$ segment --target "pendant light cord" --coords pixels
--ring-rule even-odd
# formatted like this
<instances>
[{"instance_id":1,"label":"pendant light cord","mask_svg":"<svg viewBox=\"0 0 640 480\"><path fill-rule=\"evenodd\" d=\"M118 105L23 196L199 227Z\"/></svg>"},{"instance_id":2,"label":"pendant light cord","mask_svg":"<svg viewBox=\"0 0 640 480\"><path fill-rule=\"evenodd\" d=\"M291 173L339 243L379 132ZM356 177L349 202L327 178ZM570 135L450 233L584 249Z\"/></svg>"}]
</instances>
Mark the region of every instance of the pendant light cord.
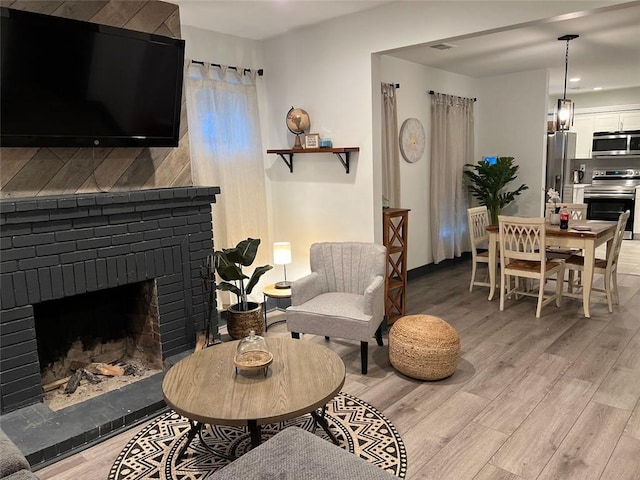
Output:
<instances>
[{"instance_id":1,"label":"pendant light cord","mask_svg":"<svg viewBox=\"0 0 640 480\"><path fill-rule=\"evenodd\" d=\"M568 39L567 38L566 45L565 66L565 67L564 79L564 83L563 100L566 100L567 80L568 72L569 45L570 40Z\"/></svg>"}]
</instances>

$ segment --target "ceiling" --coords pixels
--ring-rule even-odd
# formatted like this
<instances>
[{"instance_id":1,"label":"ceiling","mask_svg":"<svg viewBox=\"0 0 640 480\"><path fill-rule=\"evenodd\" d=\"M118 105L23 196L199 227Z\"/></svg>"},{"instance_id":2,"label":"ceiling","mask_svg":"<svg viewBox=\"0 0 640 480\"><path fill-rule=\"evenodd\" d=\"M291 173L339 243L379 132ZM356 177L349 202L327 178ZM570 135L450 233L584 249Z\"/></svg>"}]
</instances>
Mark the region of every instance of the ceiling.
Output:
<instances>
[{"instance_id":1,"label":"ceiling","mask_svg":"<svg viewBox=\"0 0 640 480\"><path fill-rule=\"evenodd\" d=\"M574 92L591 92L596 86L607 90L640 86L640 0L572 15L566 15L555 19L516 26L511 28L464 37L441 39L436 42L397 49L386 53L413 62L472 77L486 77L542 68L550 68L550 95L558 95L563 93L566 42L556 40L564 34L577 34L581 36L569 43L569 78L580 77L580 82L567 82L567 96ZM169 0L179 5L182 24L251 39L262 40L302 27L389 3L389 0L356 0L344 1L322 0L273 0L241 1ZM457 47L446 50L438 50L430 47L438 43L452 44Z\"/></svg>"}]
</instances>

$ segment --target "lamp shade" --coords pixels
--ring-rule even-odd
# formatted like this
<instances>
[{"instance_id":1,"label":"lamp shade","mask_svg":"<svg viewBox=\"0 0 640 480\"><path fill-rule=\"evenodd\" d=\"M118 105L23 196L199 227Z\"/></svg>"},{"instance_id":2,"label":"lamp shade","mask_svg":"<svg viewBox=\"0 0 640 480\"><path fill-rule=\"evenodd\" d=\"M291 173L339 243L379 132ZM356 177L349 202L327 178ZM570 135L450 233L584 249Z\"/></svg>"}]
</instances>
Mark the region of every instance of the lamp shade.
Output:
<instances>
[{"instance_id":1,"label":"lamp shade","mask_svg":"<svg viewBox=\"0 0 640 480\"><path fill-rule=\"evenodd\" d=\"M273 260L274 264L279 265L283 265L290 264L292 259L291 254L291 242L275 242L273 245Z\"/></svg>"}]
</instances>

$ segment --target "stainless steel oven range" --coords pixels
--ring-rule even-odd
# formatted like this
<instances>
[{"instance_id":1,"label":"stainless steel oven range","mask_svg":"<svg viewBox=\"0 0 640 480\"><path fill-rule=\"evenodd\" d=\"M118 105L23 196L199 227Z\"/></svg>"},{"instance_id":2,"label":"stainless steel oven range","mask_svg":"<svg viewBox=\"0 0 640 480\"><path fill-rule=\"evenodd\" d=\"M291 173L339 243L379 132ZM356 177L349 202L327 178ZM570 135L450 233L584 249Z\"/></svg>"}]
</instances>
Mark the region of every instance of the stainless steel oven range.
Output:
<instances>
[{"instance_id":1,"label":"stainless steel oven range","mask_svg":"<svg viewBox=\"0 0 640 480\"><path fill-rule=\"evenodd\" d=\"M587 219L617 221L620 214L630 209L631 215L627 224L624 239L633 239L633 229L636 186L640 185L640 170L626 169L618 169L616 170L597 170L593 172L591 185L585 187L584 194L585 203L587 203Z\"/></svg>"}]
</instances>

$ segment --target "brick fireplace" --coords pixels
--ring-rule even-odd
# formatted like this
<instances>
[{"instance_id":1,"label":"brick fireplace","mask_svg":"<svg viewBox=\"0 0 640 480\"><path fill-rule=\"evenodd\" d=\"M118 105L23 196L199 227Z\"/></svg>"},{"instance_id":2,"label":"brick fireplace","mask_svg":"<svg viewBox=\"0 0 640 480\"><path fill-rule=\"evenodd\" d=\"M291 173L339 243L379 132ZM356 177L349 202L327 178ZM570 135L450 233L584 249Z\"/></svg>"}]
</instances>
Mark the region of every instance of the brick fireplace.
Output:
<instances>
[{"instance_id":1,"label":"brick fireplace","mask_svg":"<svg viewBox=\"0 0 640 480\"><path fill-rule=\"evenodd\" d=\"M219 192L219 187L181 187L130 192L104 193L0 200L0 379L1 392L0 401L2 414L41 401L42 393L37 344L47 339L37 339L34 321L34 305L43 302L152 279L156 281L161 351L163 359L193 347L196 329L202 327L204 301L200 276L201 261L212 251L211 206Z\"/></svg>"}]
</instances>

